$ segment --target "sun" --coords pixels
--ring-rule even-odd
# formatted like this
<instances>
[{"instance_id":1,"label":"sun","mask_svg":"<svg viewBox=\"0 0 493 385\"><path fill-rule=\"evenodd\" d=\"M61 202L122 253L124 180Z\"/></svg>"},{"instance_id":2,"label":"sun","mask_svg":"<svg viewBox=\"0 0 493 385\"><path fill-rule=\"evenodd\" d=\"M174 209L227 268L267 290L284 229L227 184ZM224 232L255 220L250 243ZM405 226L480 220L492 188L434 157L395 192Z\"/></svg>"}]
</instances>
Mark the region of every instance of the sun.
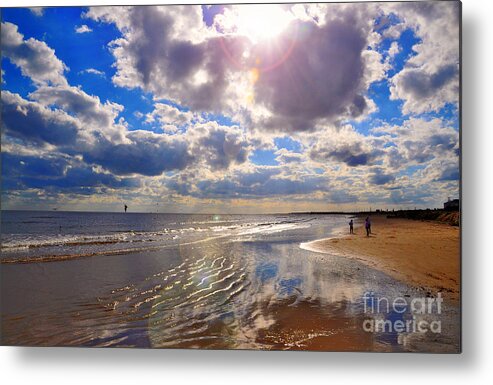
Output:
<instances>
[{"instance_id":1,"label":"sun","mask_svg":"<svg viewBox=\"0 0 493 385\"><path fill-rule=\"evenodd\" d=\"M232 13L232 23L235 27L236 32L247 37L254 43L258 43L262 41L274 38L286 29L288 25L294 18L293 14L277 5L269 4L249 4L247 5L238 5Z\"/></svg>"}]
</instances>

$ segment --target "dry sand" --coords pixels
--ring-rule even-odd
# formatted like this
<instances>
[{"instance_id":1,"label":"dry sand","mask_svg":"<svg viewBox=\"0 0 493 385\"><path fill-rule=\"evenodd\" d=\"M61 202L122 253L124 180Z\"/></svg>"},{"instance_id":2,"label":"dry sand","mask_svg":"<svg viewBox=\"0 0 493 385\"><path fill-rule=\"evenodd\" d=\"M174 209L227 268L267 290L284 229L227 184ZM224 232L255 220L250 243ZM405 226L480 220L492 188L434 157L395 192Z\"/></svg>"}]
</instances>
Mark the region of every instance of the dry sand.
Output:
<instances>
[{"instance_id":1,"label":"dry sand","mask_svg":"<svg viewBox=\"0 0 493 385\"><path fill-rule=\"evenodd\" d=\"M434 294L441 292L442 296L455 302L459 300L460 292L460 228L439 222L389 218L383 215L372 215L371 219L372 223L372 235L367 238L363 224L364 218L358 218L355 225L354 235L341 235L335 238L324 239L308 243L303 246L314 251L340 255L358 259L370 266L378 269L399 280L411 285L426 289Z\"/></svg>"}]
</instances>

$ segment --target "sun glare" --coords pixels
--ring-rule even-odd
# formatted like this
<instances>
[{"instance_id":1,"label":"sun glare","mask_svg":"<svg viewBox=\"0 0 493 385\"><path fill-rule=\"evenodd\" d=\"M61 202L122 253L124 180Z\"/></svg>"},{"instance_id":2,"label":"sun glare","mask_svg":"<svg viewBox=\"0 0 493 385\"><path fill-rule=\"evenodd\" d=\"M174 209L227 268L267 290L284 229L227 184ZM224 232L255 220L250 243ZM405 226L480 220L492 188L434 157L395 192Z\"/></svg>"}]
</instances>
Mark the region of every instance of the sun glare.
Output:
<instances>
[{"instance_id":1,"label":"sun glare","mask_svg":"<svg viewBox=\"0 0 493 385\"><path fill-rule=\"evenodd\" d=\"M248 37L253 43L257 43L263 40L271 39L280 34L288 25L291 20L293 20L293 15L289 12L276 5L262 4L257 5L239 6L235 9L235 17L234 24L238 33Z\"/></svg>"}]
</instances>

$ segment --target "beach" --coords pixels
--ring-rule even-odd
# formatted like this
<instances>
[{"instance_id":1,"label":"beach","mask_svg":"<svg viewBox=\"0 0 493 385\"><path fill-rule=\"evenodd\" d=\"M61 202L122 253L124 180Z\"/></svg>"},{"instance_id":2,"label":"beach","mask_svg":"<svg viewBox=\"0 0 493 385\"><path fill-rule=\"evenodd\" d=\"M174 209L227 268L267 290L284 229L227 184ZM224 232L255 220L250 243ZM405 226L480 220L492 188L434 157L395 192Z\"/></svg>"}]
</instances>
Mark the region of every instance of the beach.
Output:
<instances>
[{"instance_id":1,"label":"beach","mask_svg":"<svg viewBox=\"0 0 493 385\"><path fill-rule=\"evenodd\" d=\"M428 237L426 244L447 248L458 253L458 243L454 243L459 230L439 224L400 220L392 221L373 217L373 236L366 240L358 223L351 241L343 236L351 216L305 214L227 215L148 214L2 211L1 292L2 345L236 349L351 351L387 351L456 352L460 349L459 329L460 309L457 302L450 299L457 289L438 273L454 279L453 266L437 259L432 271L438 278L427 276L422 265L433 256L427 248L411 248L412 230L423 229ZM373 333L363 329L367 320L386 319L393 322L412 320L416 317L410 310L369 313L367 309L367 293L389 298L424 298L437 293L432 287L447 294L442 313L419 316L428 322L440 320L444 328L442 333L386 330ZM381 239L394 243L393 230L406 237L408 243L379 244ZM362 253L362 249L384 255L383 260ZM399 253L407 253L406 262L400 260Z\"/></svg>"},{"instance_id":2,"label":"beach","mask_svg":"<svg viewBox=\"0 0 493 385\"><path fill-rule=\"evenodd\" d=\"M372 233L370 237L366 237L364 225L365 215L358 216L355 221L354 235L348 235L349 226L339 232L337 236L308 243L303 246L317 252L343 256L356 259L393 277L410 285L421 288L431 295L441 293L443 297L457 303L460 296L460 227L436 221L424 221L396 218L389 218L384 214L371 215Z\"/></svg>"}]
</instances>

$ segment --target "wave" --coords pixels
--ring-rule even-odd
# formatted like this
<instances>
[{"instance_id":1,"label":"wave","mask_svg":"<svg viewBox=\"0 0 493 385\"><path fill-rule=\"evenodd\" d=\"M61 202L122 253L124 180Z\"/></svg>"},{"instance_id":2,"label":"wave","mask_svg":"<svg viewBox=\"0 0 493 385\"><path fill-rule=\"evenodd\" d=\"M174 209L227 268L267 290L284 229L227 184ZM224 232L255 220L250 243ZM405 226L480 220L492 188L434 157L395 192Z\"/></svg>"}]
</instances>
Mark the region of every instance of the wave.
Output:
<instances>
[{"instance_id":1,"label":"wave","mask_svg":"<svg viewBox=\"0 0 493 385\"><path fill-rule=\"evenodd\" d=\"M118 235L100 235L96 236L86 235L76 235L64 236L58 235L34 237L24 237L7 241L2 243L1 249L11 251L30 249L35 249L44 247L65 246L97 245L101 244L122 243L129 242L126 238L132 233L121 233Z\"/></svg>"},{"instance_id":2,"label":"wave","mask_svg":"<svg viewBox=\"0 0 493 385\"><path fill-rule=\"evenodd\" d=\"M264 233L271 233L293 229L299 227L299 222L279 221L275 222L257 222L241 223L233 225L221 225L206 227L191 227L172 229L167 228L157 231L114 231L109 234L97 235L84 234L64 235L58 234L52 235L11 237L14 239L2 240L1 250L10 251L20 251L28 249L37 249L45 247L99 245L123 243L145 242L162 241L167 239L176 239L176 234L199 233L203 232L222 233L228 231L232 233L238 230L238 235L242 235ZM223 223L233 223L233 221L223 221Z\"/></svg>"},{"instance_id":3,"label":"wave","mask_svg":"<svg viewBox=\"0 0 493 385\"><path fill-rule=\"evenodd\" d=\"M164 229L160 231L119 231L104 235L90 235L86 234L80 235L45 235L37 237L24 237L3 241L1 248L3 250L12 251L30 249L36 249L45 247L68 246L98 245L122 243L148 242L166 239L166 237L172 239L178 233L182 234L188 232L200 232L208 230L192 227L183 229Z\"/></svg>"},{"instance_id":4,"label":"wave","mask_svg":"<svg viewBox=\"0 0 493 385\"><path fill-rule=\"evenodd\" d=\"M233 220L215 220L199 221L183 222L179 223L183 225L190 224L201 224L226 223L237 223L241 221L239 219L235 219Z\"/></svg>"},{"instance_id":5,"label":"wave","mask_svg":"<svg viewBox=\"0 0 493 385\"><path fill-rule=\"evenodd\" d=\"M275 224L263 225L265 226L270 226L265 228L259 226L259 227L248 229L239 233L238 235L242 235L265 234L271 234L291 230L306 228L310 227L310 224L288 223L277 223Z\"/></svg>"},{"instance_id":6,"label":"wave","mask_svg":"<svg viewBox=\"0 0 493 385\"><path fill-rule=\"evenodd\" d=\"M152 251L170 247L182 246L224 238L231 237L231 241L251 240L254 236L266 235L310 227L309 221L299 221L252 222L226 226L212 226L207 228L195 227L190 227L178 229L165 229L158 231L131 231L100 235L85 235L24 237L3 242L1 248L4 253L1 263L6 264L35 263L70 260L74 259L107 255L120 255L139 252ZM83 246L98 246L117 245L116 247L95 250L86 248L76 249ZM22 255L32 249L38 250L37 255ZM181 237L182 234L194 233L194 237ZM196 235L206 232L198 240ZM4 255L9 252L14 255ZM141 248L137 244L142 244Z\"/></svg>"},{"instance_id":7,"label":"wave","mask_svg":"<svg viewBox=\"0 0 493 385\"><path fill-rule=\"evenodd\" d=\"M161 245L155 246L139 247L120 249L96 251L84 253L56 254L32 256L12 257L5 257L0 260L0 264L24 264L31 263L54 262L70 260L90 257L101 256L123 255L140 252L156 251L171 247L176 247L178 244L171 244L169 245ZM229 235L220 235L222 236L211 237L189 242L183 242L179 243L180 246L184 246L198 243L207 242L216 239L227 237Z\"/></svg>"}]
</instances>

